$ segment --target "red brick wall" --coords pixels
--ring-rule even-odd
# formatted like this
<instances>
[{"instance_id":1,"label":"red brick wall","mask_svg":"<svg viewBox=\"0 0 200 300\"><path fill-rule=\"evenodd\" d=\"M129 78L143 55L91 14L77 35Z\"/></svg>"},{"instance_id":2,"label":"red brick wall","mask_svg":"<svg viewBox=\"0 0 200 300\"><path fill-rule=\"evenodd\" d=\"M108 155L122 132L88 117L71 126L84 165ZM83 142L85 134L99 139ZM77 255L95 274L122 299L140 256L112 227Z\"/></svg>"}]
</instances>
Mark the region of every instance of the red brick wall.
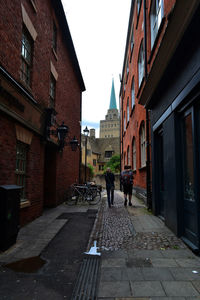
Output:
<instances>
[{"instance_id":1,"label":"red brick wall","mask_svg":"<svg viewBox=\"0 0 200 300\"><path fill-rule=\"evenodd\" d=\"M139 132L141 123L146 121L146 113L144 108L138 102L139 89L138 76L138 59L140 47L142 42L144 38L143 23L143 0L140 10L139 17L138 19L136 6L135 4L134 11L133 21L134 27L134 46L133 51L131 56L131 51L130 46L128 51L129 63L129 70L128 81L127 81L125 94L123 98L123 111L127 112L127 100L129 97L129 106L130 110L129 123L123 136L123 152L126 153L127 158L127 150L129 145L130 153L130 158L131 164L133 167L132 154L132 143L133 137L135 137L136 143L136 169L134 177L134 185L146 189L146 169L144 168L140 169L140 145ZM134 76L135 90L135 107L131 112L131 93L132 79ZM122 170L124 167L124 158L122 161ZM122 123L124 122L122 119Z\"/></svg>"},{"instance_id":2,"label":"red brick wall","mask_svg":"<svg viewBox=\"0 0 200 300\"><path fill-rule=\"evenodd\" d=\"M24 86L33 96L37 102L38 108L43 109L49 105L49 91L51 70L50 63L52 61L57 73L55 109L57 112L57 123L61 125L62 121L69 127L69 137L67 143L75 136L80 140L81 89L68 48L61 32L60 25L52 8L50 0L44 1L36 1L37 13L33 8L31 1L24 0L20 1L0 1L0 28L4 28L0 32L0 65L9 72L14 79L22 85L25 84L20 80L21 48L21 41L23 25L21 3L22 3L37 33L37 37L34 43L34 50L31 89L26 86ZM29 148L27 170L27 198L30 202L31 206L21 209L21 224L23 225L42 214L44 203L44 182L45 146L43 134L43 130L41 130L41 136L33 131L32 143ZM0 184L15 184L16 142L15 120L0 112L1 117L0 120L1 129L0 142ZM73 182L78 181L79 177L79 151L73 152L68 144L60 154L57 150L56 166L55 170L56 174L55 185L56 194L55 205L59 203L63 200L63 193L69 186ZM57 48L56 56L52 50L52 41L53 21L56 23L58 31ZM40 118L45 118L42 114Z\"/></svg>"}]
</instances>

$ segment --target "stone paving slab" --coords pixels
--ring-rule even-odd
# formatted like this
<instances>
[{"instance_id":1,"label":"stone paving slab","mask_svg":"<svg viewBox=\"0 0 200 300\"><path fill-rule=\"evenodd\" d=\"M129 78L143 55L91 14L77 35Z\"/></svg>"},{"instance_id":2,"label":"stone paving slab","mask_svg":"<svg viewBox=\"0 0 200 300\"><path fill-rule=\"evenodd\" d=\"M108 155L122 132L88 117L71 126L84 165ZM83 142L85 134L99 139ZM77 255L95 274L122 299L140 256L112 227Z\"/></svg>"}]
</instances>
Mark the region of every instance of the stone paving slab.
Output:
<instances>
[{"instance_id":1,"label":"stone paving slab","mask_svg":"<svg viewBox=\"0 0 200 300\"><path fill-rule=\"evenodd\" d=\"M165 291L167 296L184 296L182 297L191 296L199 296L199 294L198 292L192 284L191 282L185 281L162 281L162 285Z\"/></svg>"},{"instance_id":2,"label":"stone paving slab","mask_svg":"<svg viewBox=\"0 0 200 300\"><path fill-rule=\"evenodd\" d=\"M158 281L131 281L131 287L133 294L133 296L138 297L144 297L161 296L166 296L165 292L160 282Z\"/></svg>"},{"instance_id":3,"label":"stone paving slab","mask_svg":"<svg viewBox=\"0 0 200 300\"><path fill-rule=\"evenodd\" d=\"M194 268L169 268L169 269L175 280L179 281L184 280L182 281L187 280L191 281L194 280L200 280L200 268L196 268L196 267ZM199 273L196 273L197 272Z\"/></svg>"},{"instance_id":4,"label":"stone paving slab","mask_svg":"<svg viewBox=\"0 0 200 300\"><path fill-rule=\"evenodd\" d=\"M128 281L112 281L110 282L100 282L99 289L98 297L109 298L109 297L113 297L113 295L116 297L128 297L132 296L130 285Z\"/></svg>"},{"instance_id":5,"label":"stone paving slab","mask_svg":"<svg viewBox=\"0 0 200 300\"><path fill-rule=\"evenodd\" d=\"M174 280L174 278L172 274L172 272L170 272L169 268L142 268L142 270L141 271L144 278L144 280L156 280L162 281L160 280Z\"/></svg>"}]
</instances>

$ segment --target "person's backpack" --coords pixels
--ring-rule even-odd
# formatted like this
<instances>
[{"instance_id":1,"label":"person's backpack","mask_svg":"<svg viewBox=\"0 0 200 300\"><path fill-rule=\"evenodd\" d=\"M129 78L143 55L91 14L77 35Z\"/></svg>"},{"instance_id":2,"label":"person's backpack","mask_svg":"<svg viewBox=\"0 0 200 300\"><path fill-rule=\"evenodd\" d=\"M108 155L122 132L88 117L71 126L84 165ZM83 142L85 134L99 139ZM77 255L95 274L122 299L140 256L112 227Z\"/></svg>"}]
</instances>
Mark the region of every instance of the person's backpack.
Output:
<instances>
[{"instance_id":1,"label":"person's backpack","mask_svg":"<svg viewBox=\"0 0 200 300\"><path fill-rule=\"evenodd\" d=\"M124 171L122 174L122 183L126 185L134 184L133 183L133 175L132 171Z\"/></svg>"}]
</instances>

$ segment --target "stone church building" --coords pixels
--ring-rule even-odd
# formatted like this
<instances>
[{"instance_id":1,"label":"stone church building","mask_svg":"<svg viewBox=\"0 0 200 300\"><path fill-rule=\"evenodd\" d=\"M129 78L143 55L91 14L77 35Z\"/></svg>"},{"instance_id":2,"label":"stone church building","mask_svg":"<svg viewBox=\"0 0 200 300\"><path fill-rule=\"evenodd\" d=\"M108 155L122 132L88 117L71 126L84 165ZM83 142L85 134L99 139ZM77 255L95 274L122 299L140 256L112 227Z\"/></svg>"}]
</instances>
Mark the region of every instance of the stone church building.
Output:
<instances>
[{"instance_id":1,"label":"stone church building","mask_svg":"<svg viewBox=\"0 0 200 300\"><path fill-rule=\"evenodd\" d=\"M112 156L120 154L120 120L116 102L115 90L114 85L114 80L112 80L112 85L110 99L110 103L109 108L105 117L105 120L100 120L100 138L95 138L95 129L90 129L90 133L87 139L87 165L89 164L93 167L95 175L98 174L102 174L105 166ZM86 136L82 135L82 146L81 144L82 152L82 164L85 165L85 140Z\"/></svg>"}]
</instances>

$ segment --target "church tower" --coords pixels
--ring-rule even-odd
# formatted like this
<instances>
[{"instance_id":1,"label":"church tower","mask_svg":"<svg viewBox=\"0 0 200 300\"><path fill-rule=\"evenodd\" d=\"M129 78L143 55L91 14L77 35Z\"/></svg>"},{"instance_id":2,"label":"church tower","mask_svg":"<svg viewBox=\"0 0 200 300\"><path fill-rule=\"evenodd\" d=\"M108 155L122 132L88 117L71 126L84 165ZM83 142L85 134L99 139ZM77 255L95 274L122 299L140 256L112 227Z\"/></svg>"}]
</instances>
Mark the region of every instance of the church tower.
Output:
<instances>
[{"instance_id":1,"label":"church tower","mask_svg":"<svg viewBox=\"0 0 200 300\"><path fill-rule=\"evenodd\" d=\"M101 120L100 123L100 138L106 138L119 137L120 135L120 122L119 115L117 107L116 100L114 84L114 79L112 79L112 85L110 99L110 103L109 108L105 117L105 120Z\"/></svg>"}]
</instances>

